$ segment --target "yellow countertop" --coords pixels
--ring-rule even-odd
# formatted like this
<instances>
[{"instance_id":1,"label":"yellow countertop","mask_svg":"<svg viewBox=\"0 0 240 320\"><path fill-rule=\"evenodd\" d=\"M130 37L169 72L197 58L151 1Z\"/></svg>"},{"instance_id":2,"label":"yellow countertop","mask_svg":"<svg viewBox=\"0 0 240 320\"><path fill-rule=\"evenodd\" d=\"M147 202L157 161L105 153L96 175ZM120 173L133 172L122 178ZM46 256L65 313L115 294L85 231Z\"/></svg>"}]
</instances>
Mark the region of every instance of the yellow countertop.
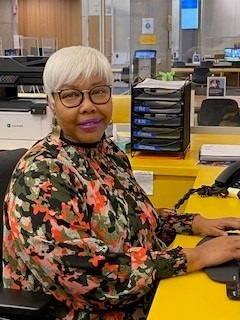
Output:
<instances>
[{"instance_id":1,"label":"yellow countertop","mask_svg":"<svg viewBox=\"0 0 240 320\"><path fill-rule=\"evenodd\" d=\"M134 170L152 171L154 176L153 195L148 196L156 207L165 207L172 208L185 193L193 186L199 171L203 166L198 164L199 151L202 144L207 143L232 144L240 144L240 137L237 135L224 135L202 134L191 134L190 147L183 160L175 157L167 157L157 154L149 155L145 154L133 156L129 155L130 161ZM179 211L181 212L185 211L187 201L180 207Z\"/></svg>"},{"instance_id":2,"label":"yellow countertop","mask_svg":"<svg viewBox=\"0 0 240 320\"><path fill-rule=\"evenodd\" d=\"M140 170L151 170L158 174L170 174L168 173L179 175L195 176L196 177L199 170L202 166L197 164L198 162L199 152L201 145L206 143L233 144L240 144L240 137L236 135L224 135L202 134L191 134L190 145L189 149L186 153L184 159L169 157L162 156L156 153L150 156L146 154L131 156L129 155L130 160L135 169Z\"/></svg>"},{"instance_id":3,"label":"yellow countertop","mask_svg":"<svg viewBox=\"0 0 240 320\"><path fill-rule=\"evenodd\" d=\"M231 300L226 296L226 285L211 280L202 270L189 274L160 281L157 291L148 316L147 320L173 320L177 319L192 320L226 320L239 319L240 315L240 301ZM213 197L202 198L196 194L190 197L186 208L186 212L199 212L205 216L210 217L231 216L235 216L239 215L240 209L240 200L228 197L227 198ZM225 168L221 167L202 167L199 172L195 182L194 187L200 187L202 184L211 185L220 172ZM178 235L173 244L174 247L178 245L185 247L194 247L200 240L201 236L190 236Z\"/></svg>"},{"instance_id":4,"label":"yellow countertop","mask_svg":"<svg viewBox=\"0 0 240 320\"><path fill-rule=\"evenodd\" d=\"M240 68L226 67L220 66L218 67L214 67L210 68L210 72L221 73L227 72L234 73L238 73L240 72ZM177 73L188 73L193 72L194 68L195 67L186 67L180 68L174 67L170 69L175 72Z\"/></svg>"}]
</instances>

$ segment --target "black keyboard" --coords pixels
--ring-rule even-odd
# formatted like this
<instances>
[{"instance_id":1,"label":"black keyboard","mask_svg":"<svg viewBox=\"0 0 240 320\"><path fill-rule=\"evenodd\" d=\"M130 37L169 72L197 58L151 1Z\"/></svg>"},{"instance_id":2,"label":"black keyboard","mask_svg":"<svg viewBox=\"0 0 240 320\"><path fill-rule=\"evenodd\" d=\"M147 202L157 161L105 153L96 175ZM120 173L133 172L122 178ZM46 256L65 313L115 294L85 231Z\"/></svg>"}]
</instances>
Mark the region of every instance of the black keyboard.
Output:
<instances>
[{"instance_id":1,"label":"black keyboard","mask_svg":"<svg viewBox=\"0 0 240 320\"><path fill-rule=\"evenodd\" d=\"M238 281L231 281L226 283L227 295L230 299L235 300L240 300L240 282Z\"/></svg>"},{"instance_id":2,"label":"black keyboard","mask_svg":"<svg viewBox=\"0 0 240 320\"><path fill-rule=\"evenodd\" d=\"M15 84L18 81L19 77L18 75L6 74L0 74L0 85L2 84L6 85L7 84L11 85Z\"/></svg>"}]
</instances>

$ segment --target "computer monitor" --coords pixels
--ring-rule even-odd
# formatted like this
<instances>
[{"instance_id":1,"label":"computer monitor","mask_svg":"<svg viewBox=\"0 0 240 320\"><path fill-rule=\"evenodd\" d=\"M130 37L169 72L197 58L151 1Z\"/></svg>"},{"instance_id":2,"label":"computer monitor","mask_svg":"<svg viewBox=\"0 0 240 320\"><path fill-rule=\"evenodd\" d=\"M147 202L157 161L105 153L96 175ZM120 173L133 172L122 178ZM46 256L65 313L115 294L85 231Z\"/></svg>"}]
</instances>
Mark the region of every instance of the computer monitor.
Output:
<instances>
[{"instance_id":1,"label":"computer monitor","mask_svg":"<svg viewBox=\"0 0 240 320\"><path fill-rule=\"evenodd\" d=\"M197 53L194 53L192 57L192 63L198 65L202 64L201 63L201 59L202 60L201 54Z\"/></svg>"},{"instance_id":2,"label":"computer monitor","mask_svg":"<svg viewBox=\"0 0 240 320\"><path fill-rule=\"evenodd\" d=\"M236 61L240 61L240 48L225 48L224 51L224 59L227 61L232 62Z\"/></svg>"},{"instance_id":3,"label":"computer monitor","mask_svg":"<svg viewBox=\"0 0 240 320\"><path fill-rule=\"evenodd\" d=\"M138 78L139 80L143 80L147 78L151 78L156 76L156 50L148 49L144 49L140 50L136 50L134 53L133 62L133 75L134 79Z\"/></svg>"},{"instance_id":4,"label":"computer monitor","mask_svg":"<svg viewBox=\"0 0 240 320\"><path fill-rule=\"evenodd\" d=\"M135 50L134 54L134 58L137 59L149 59L156 58L156 50L148 49L143 49L141 50Z\"/></svg>"},{"instance_id":5,"label":"computer monitor","mask_svg":"<svg viewBox=\"0 0 240 320\"><path fill-rule=\"evenodd\" d=\"M235 48L233 54L233 61L240 61L240 48Z\"/></svg>"},{"instance_id":6,"label":"computer monitor","mask_svg":"<svg viewBox=\"0 0 240 320\"><path fill-rule=\"evenodd\" d=\"M0 57L0 99L8 99L17 98L18 89L18 85L43 85L43 73L44 67L48 58L46 57L29 57L17 56L15 57Z\"/></svg>"},{"instance_id":7,"label":"computer monitor","mask_svg":"<svg viewBox=\"0 0 240 320\"><path fill-rule=\"evenodd\" d=\"M198 29L199 27L199 1L197 0L182 0L180 1L181 23L181 29L185 30L186 29Z\"/></svg>"},{"instance_id":8,"label":"computer monitor","mask_svg":"<svg viewBox=\"0 0 240 320\"><path fill-rule=\"evenodd\" d=\"M16 49L6 49L5 51L4 49L5 56L16 56L17 54Z\"/></svg>"}]
</instances>

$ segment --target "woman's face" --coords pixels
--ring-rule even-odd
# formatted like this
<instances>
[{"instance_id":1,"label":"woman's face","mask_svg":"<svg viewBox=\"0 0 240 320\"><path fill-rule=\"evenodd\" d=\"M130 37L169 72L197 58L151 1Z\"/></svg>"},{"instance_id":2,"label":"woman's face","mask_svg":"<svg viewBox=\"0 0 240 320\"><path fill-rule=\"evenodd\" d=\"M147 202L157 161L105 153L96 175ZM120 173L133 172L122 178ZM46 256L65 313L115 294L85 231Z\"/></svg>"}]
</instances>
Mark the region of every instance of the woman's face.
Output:
<instances>
[{"instance_id":1,"label":"woman's face","mask_svg":"<svg viewBox=\"0 0 240 320\"><path fill-rule=\"evenodd\" d=\"M218 84L216 80L214 80L211 82L211 86L215 88L219 85Z\"/></svg>"},{"instance_id":2,"label":"woman's face","mask_svg":"<svg viewBox=\"0 0 240 320\"><path fill-rule=\"evenodd\" d=\"M62 93L54 93L55 104L54 108L57 121L65 136L81 143L93 143L99 141L102 137L112 117L112 99L110 98L108 102L104 103L100 102L106 100L104 95L108 95L99 86L109 85L98 76L93 76L88 84L80 77L70 85L65 85L61 87ZM75 89L82 91L87 90L87 91L92 90L92 99L98 99L96 100L102 104L97 104L91 101L88 91L83 93L83 100L80 105L73 108L68 108L63 105L71 105L73 99L77 100L74 93L79 93ZM96 90L93 88L97 87Z\"/></svg>"}]
</instances>

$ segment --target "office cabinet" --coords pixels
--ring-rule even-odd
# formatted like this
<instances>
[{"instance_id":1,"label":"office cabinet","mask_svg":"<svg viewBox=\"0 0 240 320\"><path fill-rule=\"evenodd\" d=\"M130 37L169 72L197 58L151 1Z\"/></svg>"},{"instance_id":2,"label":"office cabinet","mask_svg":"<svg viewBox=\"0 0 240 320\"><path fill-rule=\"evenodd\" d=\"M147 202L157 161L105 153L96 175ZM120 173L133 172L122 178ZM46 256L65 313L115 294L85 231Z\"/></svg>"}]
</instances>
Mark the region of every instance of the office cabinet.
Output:
<instances>
[{"instance_id":1,"label":"office cabinet","mask_svg":"<svg viewBox=\"0 0 240 320\"><path fill-rule=\"evenodd\" d=\"M163 87L153 87L136 85L132 87L131 104L131 148L133 155L138 151L144 151L165 154L172 154L184 155L190 143L190 110L191 88L191 84L182 82L184 84L173 89L167 89Z\"/></svg>"}]
</instances>

